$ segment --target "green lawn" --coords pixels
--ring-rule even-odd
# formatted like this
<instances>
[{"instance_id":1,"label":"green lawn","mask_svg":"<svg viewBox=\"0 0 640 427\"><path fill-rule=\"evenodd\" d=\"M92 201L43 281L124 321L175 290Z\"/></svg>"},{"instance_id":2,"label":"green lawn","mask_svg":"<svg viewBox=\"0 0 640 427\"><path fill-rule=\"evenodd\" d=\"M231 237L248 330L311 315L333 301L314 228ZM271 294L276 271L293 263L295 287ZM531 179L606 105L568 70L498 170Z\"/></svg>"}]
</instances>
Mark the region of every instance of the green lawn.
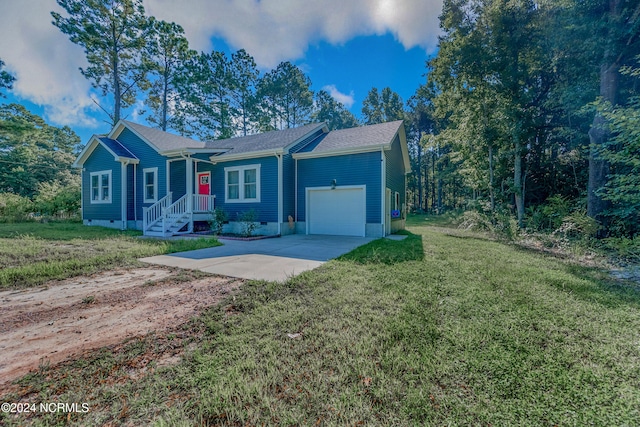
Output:
<instances>
[{"instance_id":1,"label":"green lawn","mask_svg":"<svg viewBox=\"0 0 640 427\"><path fill-rule=\"evenodd\" d=\"M82 360L59 370L44 371L22 380L23 394L4 397L5 402L25 396L37 402L50 400L90 402L92 410L87 414L72 414L71 424L81 425L263 425L492 425L496 426L585 425L608 426L637 425L640 418L640 291L628 284L610 281L603 273L512 246L456 232L455 236L419 217L411 219L408 238L403 241L379 240L282 284L255 282L246 283L239 295L188 325L196 344L176 366L154 370L134 382L127 375L131 361L154 350L159 342L152 337L131 344L125 352L103 351L92 360ZM66 414L40 415L36 418L0 419L11 426L30 421L39 425L66 424ZM289 333L301 333L300 338L288 338Z\"/></svg>"},{"instance_id":2,"label":"green lawn","mask_svg":"<svg viewBox=\"0 0 640 427\"><path fill-rule=\"evenodd\" d=\"M218 245L217 240L211 238L194 240L165 241L140 239L141 232L135 231L122 231L100 227L88 227L79 223L65 222L31 223L0 223L0 288L14 288L38 285L52 279L62 279L83 274L88 274L107 269L142 265L136 258L200 248Z\"/></svg>"}]
</instances>

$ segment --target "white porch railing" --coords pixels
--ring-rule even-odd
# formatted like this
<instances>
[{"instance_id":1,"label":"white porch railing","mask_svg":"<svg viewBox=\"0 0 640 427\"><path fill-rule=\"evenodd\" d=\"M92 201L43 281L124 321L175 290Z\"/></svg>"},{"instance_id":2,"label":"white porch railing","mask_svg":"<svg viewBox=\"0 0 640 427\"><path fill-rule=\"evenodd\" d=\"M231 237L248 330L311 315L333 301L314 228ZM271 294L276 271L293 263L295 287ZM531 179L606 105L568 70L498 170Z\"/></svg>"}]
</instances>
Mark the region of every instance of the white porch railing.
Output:
<instances>
[{"instance_id":1,"label":"white porch railing","mask_svg":"<svg viewBox=\"0 0 640 427\"><path fill-rule=\"evenodd\" d=\"M193 194L192 205L193 212L212 212L215 208L215 195L207 195Z\"/></svg>"},{"instance_id":2,"label":"white porch railing","mask_svg":"<svg viewBox=\"0 0 640 427\"><path fill-rule=\"evenodd\" d=\"M167 195L159 200L151 206L147 208L143 208L143 232L148 230L156 223L160 220L164 218L164 210L172 204L172 194L170 191Z\"/></svg>"},{"instance_id":3,"label":"white porch railing","mask_svg":"<svg viewBox=\"0 0 640 427\"><path fill-rule=\"evenodd\" d=\"M164 210L163 220L163 232L166 232L188 212L188 196L184 195L175 202L169 206Z\"/></svg>"}]
</instances>

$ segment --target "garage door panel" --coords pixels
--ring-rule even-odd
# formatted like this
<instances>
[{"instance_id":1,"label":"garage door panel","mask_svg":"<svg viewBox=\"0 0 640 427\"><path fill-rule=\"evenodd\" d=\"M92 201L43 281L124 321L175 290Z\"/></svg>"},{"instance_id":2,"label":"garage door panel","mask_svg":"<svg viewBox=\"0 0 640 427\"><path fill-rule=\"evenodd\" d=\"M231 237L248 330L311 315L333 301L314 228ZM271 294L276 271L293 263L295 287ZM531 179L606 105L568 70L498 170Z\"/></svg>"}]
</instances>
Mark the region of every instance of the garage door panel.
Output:
<instances>
[{"instance_id":1,"label":"garage door panel","mask_svg":"<svg viewBox=\"0 0 640 427\"><path fill-rule=\"evenodd\" d=\"M366 209L365 196L365 188L337 189L309 190L309 234L316 234L341 235L365 236Z\"/></svg>"}]
</instances>

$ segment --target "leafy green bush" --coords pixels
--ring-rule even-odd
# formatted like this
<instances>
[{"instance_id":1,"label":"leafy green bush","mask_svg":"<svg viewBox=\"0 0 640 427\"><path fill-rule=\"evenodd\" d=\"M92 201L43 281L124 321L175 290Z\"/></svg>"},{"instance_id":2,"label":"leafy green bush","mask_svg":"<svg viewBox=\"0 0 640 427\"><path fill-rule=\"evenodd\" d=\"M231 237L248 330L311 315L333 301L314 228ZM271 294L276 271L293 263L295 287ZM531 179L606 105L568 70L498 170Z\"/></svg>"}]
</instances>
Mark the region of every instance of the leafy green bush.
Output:
<instances>
[{"instance_id":1,"label":"leafy green bush","mask_svg":"<svg viewBox=\"0 0 640 427\"><path fill-rule=\"evenodd\" d=\"M526 223L528 228L534 230L540 231L547 230L555 230L561 227L564 220L571 212L571 204L569 199L560 195L554 195L547 199L545 204L527 208Z\"/></svg>"},{"instance_id":2,"label":"leafy green bush","mask_svg":"<svg viewBox=\"0 0 640 427\"><path fill-rule=\"evenodd\" d=\"M217 235L221 234L223 227L224 223L229 219L226 213L223 209L218 207L213 210L210 214L210 217L208 221L211 230Z\"/></svg>"},{"instance_id":3,"label":"leafy green bush","mask_svg":"<svg viewBox=\"0 0 640 427\"><path fill-rule=\"evenodd\" d=\"M631 259L636 261L640 261L640 238L637 237L632 239L628 238L620 237L615 238L611 238L603 239L604 246L605 248L614 252L618 255L622 257Z\"/></svg>"},{"instance_id":4,"label":"leafy green bush","mask_svg":"<svg viewBox=\"0 0 640 427\"><path fill-rule=\"evenodd\" d=\"M493 224L488 216L484 214L477 211L465 211L462 215L460 224L459 224L458 228L475 231L490 232L491 234L494 230Z\"/></svg>"},{"instance_id":5,"label":"leafy green bush","mask_svg":"<svg viewBox=\"0 0 640 427\"><path fill-rule=\"evenodd\" d=\"M238 220L241 224L242 230L242 235L246 237L250 237L254 234L252 233L260 226L256 221L258 217L258 212L254 209L250 209L250 210L238 213L237 216Z\"/></svg>"},{"instance_id":6,"label":"leafy green bush","mask_svg":"<svg viewBox=\"0 0 640 427\"><path fill-rule=\"evenodd\" d=\"M81 202L80 185L75 183L64 186L57 182L45 182L38 185L38 192L34 198L35 210L42 215L54 216L62 213L65 214L76 215L79 211Z\"/></svg>"},{"instance_id":7,"label":"leafy green bush","mask_svg":"<svg viewBox=\"0 0 640 427\"><path fill-rule=\"evenodd\" d=\"M640 150L640 98L636 96L630 99L626 106L613 106L603 101L597 106L607 120L607 126L612 135L600 151L599 155L610 163L611 168L606 185L598 191L602 198L611 202L611 207L607 213L611 221L618 224L617 230L610 230L631 237L638 233L640 220L640 162L637 157ZM640 68L627 68L624 73L639 77L640 73Z\"/></svg>"},{"instance_id":8,"label":"leafy green bush","mask_svg":"<svg viewBox=\"0 0 640 427\"><path fill-rule=\"evenodd\" d=\"M562 238L569 240L577 240L585 242L593 238L596 234L599 228L597 221L587 215L585 210L580 210L572 213L564 218L560 227L553 232L553 234Z\"/></svg>"},{"instance_id":9,"label":"leafy green bush","mask_svg":"<svg viewBox=\"0 0 640 427\"><path fill-rule=\"evenodd\" d=\"M10 193L0 193L0 222L17 222L29 220L34 208L34 204L29 198Z\"/></svg>"},{"instance_id":10,"label":"leafy green bush","mask_svg":"<svg viewBox=\"0 0 640 427\"><path fill-rule=\"evenodd\" d=\"M491 211L489 203L481 201L475 201L468 205L472 210L465 211L462 215L459 228L476 231L487 232L496 236L510 240L517 239L519 232L519 228L516 219L506 210L502 209L498 209Z\"/></svg>"}]
</instances>

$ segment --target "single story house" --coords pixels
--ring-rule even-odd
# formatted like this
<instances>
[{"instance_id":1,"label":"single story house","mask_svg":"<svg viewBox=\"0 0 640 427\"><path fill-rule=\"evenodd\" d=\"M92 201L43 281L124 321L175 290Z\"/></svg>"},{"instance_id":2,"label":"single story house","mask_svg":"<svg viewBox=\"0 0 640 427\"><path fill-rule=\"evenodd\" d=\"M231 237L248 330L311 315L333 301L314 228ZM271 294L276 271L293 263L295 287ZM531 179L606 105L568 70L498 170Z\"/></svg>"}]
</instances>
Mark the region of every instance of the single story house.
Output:
<instances>
[{"instance_id":1,"label":"single story house","mask_svg":"<svg viewBox=\"0 0 640 427\"><path fill-rule=\"evenodd\" d=\"M406 187L406 174L411 171L403 122L397 121L348 129L329 131L325 123L309 124L301 127L215 141L197 141L121 119L108 135L93 135L73 165L81 170L83 224L142 230L145 235L162 236L192 232L195 223L207 221L215 207L224 210L229 220L224 232L239 232L238 216L252 209L256 215L256 234L281 235L296 233L380 237L404 228Z\"/></svg>"}]
</instances>

